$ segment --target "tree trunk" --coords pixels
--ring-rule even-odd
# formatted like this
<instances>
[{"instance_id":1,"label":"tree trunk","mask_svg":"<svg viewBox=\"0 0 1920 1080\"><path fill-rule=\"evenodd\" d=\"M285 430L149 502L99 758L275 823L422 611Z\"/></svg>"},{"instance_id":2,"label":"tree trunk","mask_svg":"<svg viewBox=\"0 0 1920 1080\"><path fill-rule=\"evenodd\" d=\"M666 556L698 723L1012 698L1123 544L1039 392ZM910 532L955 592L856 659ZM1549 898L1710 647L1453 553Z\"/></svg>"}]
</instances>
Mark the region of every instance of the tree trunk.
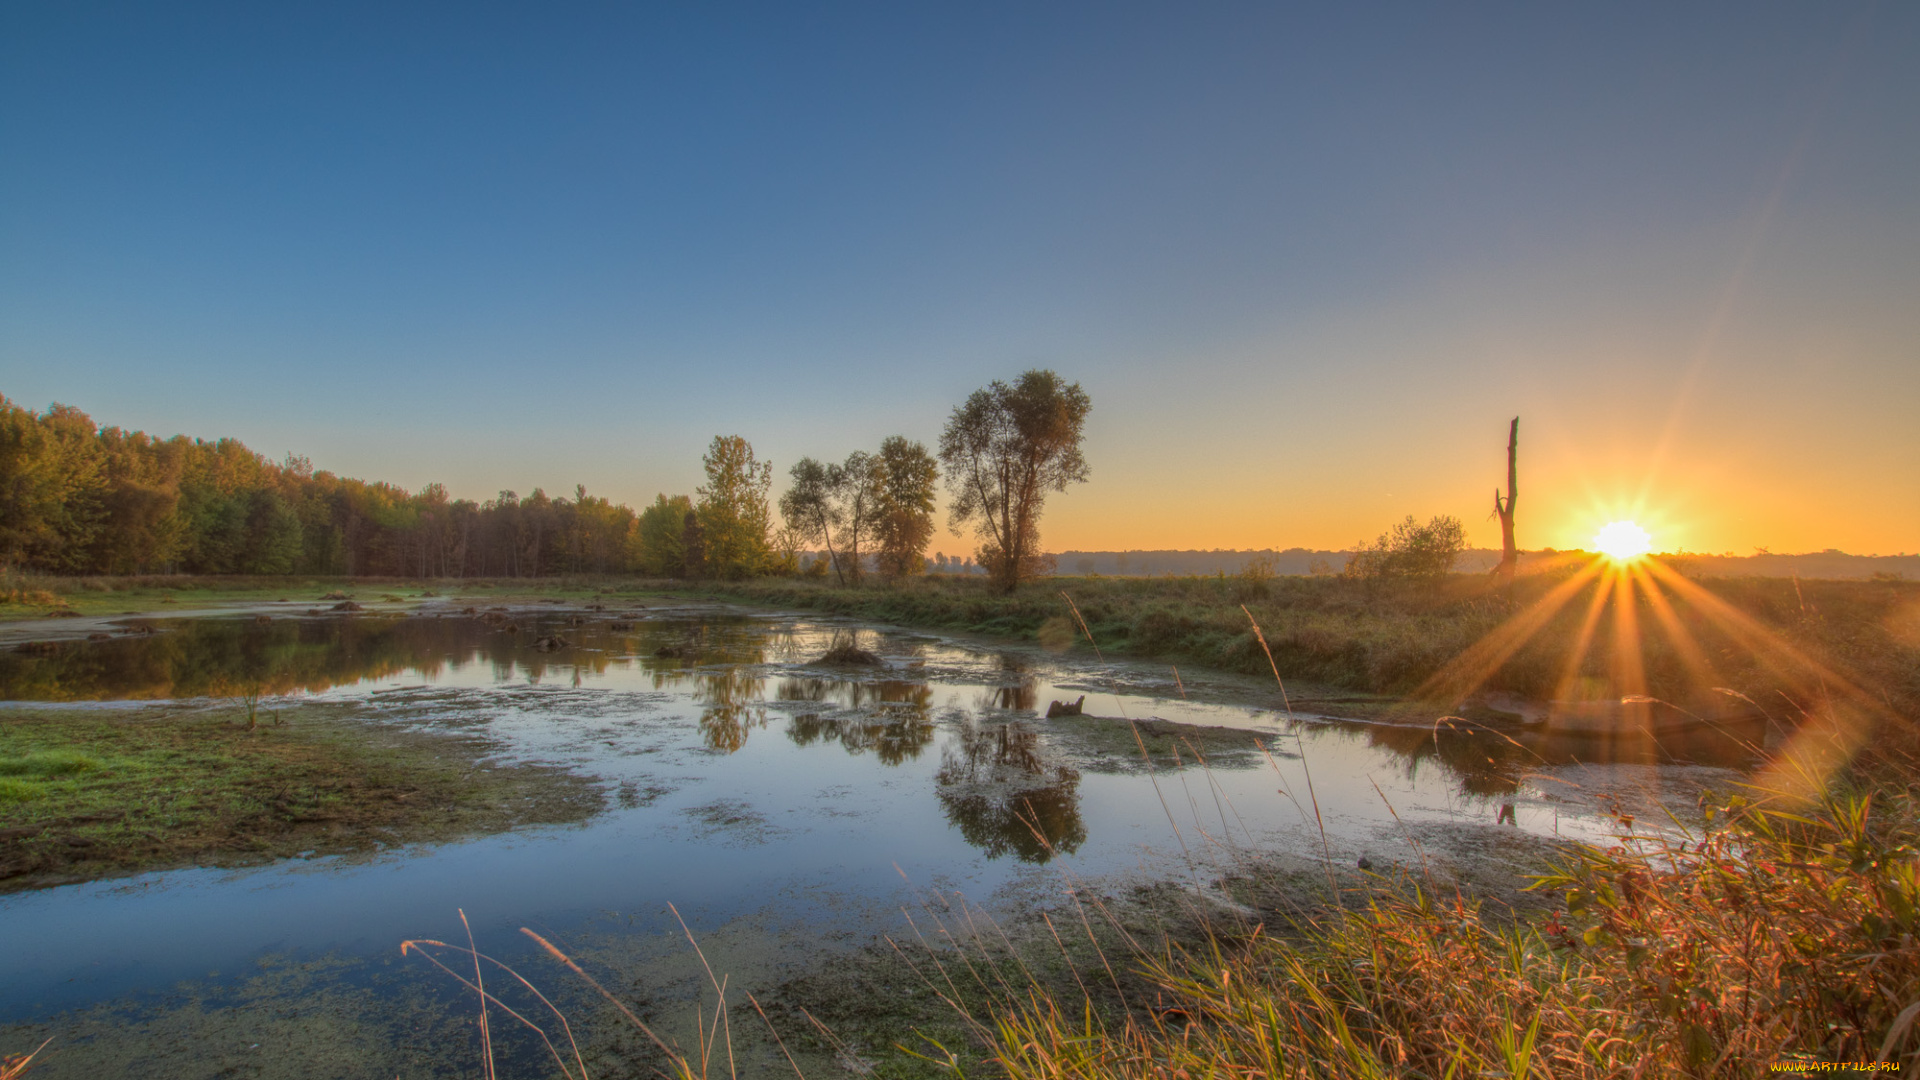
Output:
<instances>
[{"instance_id":1,"label":"tree trunk","mask_svg":"<svg viewBox=\"0 0 1920 1080\"><path fill-rule=\"evenodd\" d=\"M1506 583L1511 583L1517 571L1518 555L1514 533L1514 509L1517 498L1517 433L1519 418L1515 417L1511 423L1508 450L1508 470L1507 491L1504 502L1497 487L1495 494L1495 512L1501 523L1503 547L1502 558L1495 571Z\"/></svg>"}]
</instances>

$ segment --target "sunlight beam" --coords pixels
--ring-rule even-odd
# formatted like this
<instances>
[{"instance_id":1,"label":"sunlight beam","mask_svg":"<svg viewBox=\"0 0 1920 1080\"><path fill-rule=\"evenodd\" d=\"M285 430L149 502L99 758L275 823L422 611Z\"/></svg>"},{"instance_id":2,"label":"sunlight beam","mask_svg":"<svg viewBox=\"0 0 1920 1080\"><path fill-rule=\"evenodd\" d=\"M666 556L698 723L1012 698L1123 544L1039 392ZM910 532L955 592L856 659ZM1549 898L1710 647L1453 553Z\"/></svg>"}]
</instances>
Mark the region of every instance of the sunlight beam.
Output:
<instances>
[{"instance_id":1,"label":"sunlight beam","mask_svg":"<svg viewBox=\"0 0 1920 1080\"><path fill-rule=\"evenodd\" d=\"M1594 559L1573 575L1449 661L1415 691L1414 698L1422 700L1439 700L1453 706L1476 690L1576 595L1601 572L1601 561Z\"/></svg>"},{"instance_id":2,"label":"sunlight beam","mask_svg":"<svg viewBox=\"0 0 1920 1080\"><path fill-rule=\"evenodd\" d=\"M1666 596L1645 565L1641 564L1630 569L1647 598L1649 605L1667 640L1673 645L1690 677L1703 691L1725 683L1698 641L1680 620Z\"/></svg>"},{"instance_id":3,"label":"sunlight beam","mask_svg":"<svg viewBox=\"0 0 1920 1080\"><path fill-rule=\"evenodd\" d=\"M1575 683L1580 675L1599 620L1604 611L1609 593L1608 585L1604 581L1595 590L1571 649L1568 654L1554 692L1555 699L1567 699L1573 692Z\"/></svg>"}]
</instances>

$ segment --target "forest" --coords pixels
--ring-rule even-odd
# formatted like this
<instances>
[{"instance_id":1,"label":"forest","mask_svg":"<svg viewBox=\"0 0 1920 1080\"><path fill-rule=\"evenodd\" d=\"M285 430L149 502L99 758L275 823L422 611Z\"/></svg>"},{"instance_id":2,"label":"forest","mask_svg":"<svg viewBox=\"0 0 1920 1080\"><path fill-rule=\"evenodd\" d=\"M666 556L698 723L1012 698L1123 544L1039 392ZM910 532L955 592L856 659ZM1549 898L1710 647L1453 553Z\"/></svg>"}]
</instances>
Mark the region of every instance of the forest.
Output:
<instances>
[{"instance_id":1,"label":"forest","mask_svg":"<svg viewBox=\"0 0 1920 1080\"><path fill-rule=\"evenodd\" d=\"M691 495L661 495L638 511L575 487L571 497L503 490L485 502L454 498L437 482L413 492L391 483L338 476L292 454L276 463L234 439L165 438L98 425L82 410L56 403L39 414L0 395L0 566L52 574L340 575L439 578L636 574L658 577L739 579L767 574L827 574L856 582L869 567L889 580L925 572L988 572L1008 588L1042 563L1036 522L1044 492L1085 478L1078 451L1087 396L1049 371L1029 371L1012 386L997 381L954 411L937 461L922 443L892 435L873 453L857 450L837 464L800 458L775 518L770 498L774 471L740 435L715 436L702 460L707 482ZM955 527L973 524L982 542L978 557L927 559L942 461L948 464ZM997 488L1002 476L1022 477L1010 498Z\"/></svg>"},{"instance_id":2,"label":"forest","mask_svg":"<svg viewBox=\"0 0 1920 1080\"><path fill-rule=\"evenodd\" d=\"M437 483L413 492L391 483L342 477L295 456L273 462L235 439L165 438L97 425L84 411L58 404L38 414L0 396L0 563L52 573L117 574L169 573L531 577L555 574L641 572L680 574L686 563L678 545L693 498L663 496L640 513L575 487L572 497L505 491L484 502L453 498ZM659 542L670 530L672 545Z\"/></svg>"}]
</instances>

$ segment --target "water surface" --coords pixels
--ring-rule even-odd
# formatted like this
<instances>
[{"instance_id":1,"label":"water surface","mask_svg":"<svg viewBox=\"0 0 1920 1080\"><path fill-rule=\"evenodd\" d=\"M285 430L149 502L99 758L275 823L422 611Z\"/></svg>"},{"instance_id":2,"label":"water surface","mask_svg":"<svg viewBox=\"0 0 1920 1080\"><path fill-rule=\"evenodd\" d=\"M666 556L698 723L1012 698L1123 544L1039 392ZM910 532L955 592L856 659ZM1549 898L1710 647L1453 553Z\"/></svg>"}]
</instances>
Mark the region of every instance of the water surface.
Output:
<instances>
[{"instance_id":1,"label":"water surface","mask_svg":"<svg viewBox=\"0 0 1920 1080\"><path fill-rule=\"evenodd\" d=\"M1273 683L1171 669L830 620L693 605L465 610L458 604L406 613L308 614L304 603L192 618L120 620L104 641L71 640L50 655L0 654L0 700L123 709L141 701L220 710L236 694L349 703L366 723L478 732L497 742L501 759L556 762L604 781L610 809L588 822L353 857L307 859L247 870L186 869L0 897L6 942L0 1021L23 1021L102 1001L142 1000L188 980L218 980L274 956L382 956L408 936L448 936L451 912L464 907L482 937L511 952L515 926L533 925L561 938L614 922L658 932L670 901L701 931L750 916L826 939L893 930L909 883L990 898L1016 888L1053 888L1063 870L1081 880L1209 880L1253 855L1413 858L1407 840L1441 828L1603 841L1620 829L1610 801L1734 778L1746 755L1725 740L1559 740L1288 713ZM882 658L878 667L836 667L815 661L847 635ZM1089 718L1044 719L1049 702L1084 697ZM1126 721L1148 722L1138 742Z\"/></svg>"}]
</instances>

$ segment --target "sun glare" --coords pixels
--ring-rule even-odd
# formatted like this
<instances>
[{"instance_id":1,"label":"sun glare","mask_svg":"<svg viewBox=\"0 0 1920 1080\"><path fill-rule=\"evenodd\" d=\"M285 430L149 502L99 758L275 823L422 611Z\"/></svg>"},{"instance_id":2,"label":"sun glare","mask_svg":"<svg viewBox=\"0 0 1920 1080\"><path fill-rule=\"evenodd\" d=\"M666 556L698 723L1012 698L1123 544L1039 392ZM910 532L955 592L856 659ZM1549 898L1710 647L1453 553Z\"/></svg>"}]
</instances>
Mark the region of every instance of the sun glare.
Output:
<instances>
[{"instance_id":1,"label":"sun glare","mask_svg":"<svg viewBox=\"0 0 1920 1080\"><path fill-rule=\"evenodd\" d=\"M1595 548L1616 561L1625 562L1643 555L1651 550L1651 536L1645 529L1630 521L1614 521L1604 526L1594 538Z\"/></svg>"}]
</instances>

